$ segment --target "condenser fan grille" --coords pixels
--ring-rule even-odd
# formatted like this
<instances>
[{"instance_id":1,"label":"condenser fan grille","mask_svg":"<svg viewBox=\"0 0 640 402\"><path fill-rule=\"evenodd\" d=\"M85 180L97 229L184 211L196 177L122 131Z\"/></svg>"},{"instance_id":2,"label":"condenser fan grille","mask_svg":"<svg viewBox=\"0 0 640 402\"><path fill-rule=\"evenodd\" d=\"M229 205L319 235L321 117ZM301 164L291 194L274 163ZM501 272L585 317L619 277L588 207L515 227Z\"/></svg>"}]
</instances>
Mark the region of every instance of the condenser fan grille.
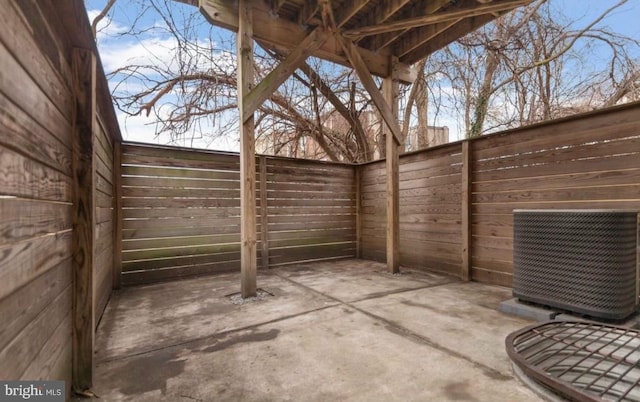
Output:
<instances>
[{"instance_id":1,"label":"condenser fan grille","mask_svg":"<svg viewBox=\"0 0 640 402\"><path fill-rule=\"evenodd\" d=\"M514 212L514 277L513 288L514 296L522 300L538 303L600 318L617 319L625 318L634 311L636 303L636 275L637 213L633 211L586 211L582 210L561 211L519 210Z\"/></svg>"}]
</instances>

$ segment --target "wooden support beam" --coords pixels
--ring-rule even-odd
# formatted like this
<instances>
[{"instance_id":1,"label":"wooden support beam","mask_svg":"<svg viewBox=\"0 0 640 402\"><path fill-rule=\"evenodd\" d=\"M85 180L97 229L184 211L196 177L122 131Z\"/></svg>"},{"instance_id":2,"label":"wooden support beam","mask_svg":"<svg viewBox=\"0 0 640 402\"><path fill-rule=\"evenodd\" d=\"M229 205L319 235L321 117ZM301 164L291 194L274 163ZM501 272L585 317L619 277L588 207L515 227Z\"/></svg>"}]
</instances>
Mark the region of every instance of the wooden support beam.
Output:
<instances>
[{"instance_id":1,"label":"wooden support beam","mask_svg":"<svg viewBox=\"0 0 640 402\"><path fill-rule=\"evenodd\" d=\"M437 35L428 42L427 42L401 57L402 62L413 64L426 56L446 46L464 35L477 29L495 19L493 15L488 14L486 15L464 19L454 25L450 28Z\"/></svg>"},{"instance_id":2,"label":"wooden support beam","mask_svg":"<svg viewBox=\"0 0 640 402\"><path fill-rule=\"evenodd\" d=\"M361 38L367 36L406 29L414 28L426 25L472 17L513 9L521 5L529 3L531 0L518 0L507 2L503 1L499 3L495 2L480 5L476 4L467 7L451 10L429 15L423 15L382 24L360 27L344 31L343 35L350 38L354 37Z\"/></svg>"},{"instance_id":3,"label":"wooden support beam","mask_svg":"<svg viewBox=\"0 0 640 402\"><path fill-rule=\"evenodd\" d=\"M306 60L309 55L323 45L328 37L322 28L316 28L301 42L289 53L287 57L256 86L242 98L243 108L242 122L247 121L262 104L265 100L269 98L278 87Z\"/></svg>"},{"instance_id":4,"label":"wooden support beam","mask_svg":"<svg viewBox=\"0 0 640 402\"><path fill-rule=\"evenodd\" d=\"M243 298L256 296L257 284L256 216L255 194L256 184L254 118L252 116L240 124L240 173L241 239L241 294ZM238 0L238 9L237 58L238 62L237 75L237 93L240 116L244 116L244 100L253 87L254 72L253 53L253 21L251 0Z\"/></svg>"},{"instance_id":5,"label":"wooden support beam","mask_svg":"<svg viewBox=\"0 0 640 402\"><path fill-rule=\"evenodd\" d=\"M299 12L297 19L298 20L298 24L303 25L309 24L309 23L315 16L319 10L319 4L318 0L309 0L304 2L302 8Z\"/></svg>"},{"instance_id":6,"label":"wooden support beam","mask_svg":"<svg viewBox=\"0 0 640 402\"><path fill-rule=\"evenodd\" d=\"M348 39L340 37L340 43L344 51L360 79L362 84L369 94L373 102L380 112L383 119L393 137L398 144L402 144L402 133L396 117L395 118L392 109L378 89L373 79L370 75L365 63L360 54L356 46ZM389 75L393 75L393 67L389 71Z\"/></svg>"},{"instance_id":7,"label":"wooden support beam","mask_svg":"<svg viewBox=\"0 0 640 402\"><path fill-rule=\"evenodd\" d=\"M386 206L387 216L386 239L386 245L387 267L390 273L399 273L399 203L399 142L396 142L389 129L385 129L386 155ZM397 120L398 112L398 101L399 85L397 80L391 75L383 80L383 96L387 104L391 105L392 116Z\"/></svg>"},{"instance_id":8,"label":"wooden support beam","mask_svg":"<svg viewBox=\"0 0 640 402\"><path fill-rule=\"evenodd\" d=\"M440 23L414 29L408 35L404 37L400 45L395 48L398 57L403 57L421 46L452 27L462 20L454 20Z\"/></svg>"},{"instance_id":9,"label":"wooden support beam","mask_svg":"<svg viewBox=\"0 0 640 402\"><path fill-rule=\"evenodd\" d=\"M403 30L391 32L375 36L373 40L372 46L369 47L375 51L378 51L390 45L395 41L401 37L411 29L403 29ZM443 7L449 4L453 0L432 0L427 3L421 10L419 10L420 15L428 15L432 14L436 12Z\"/></svg>"},{"instance_id":10,"label":"wooden support beam","mask_svg":"<svg viewBox=\"0 0 640 402\"><path fill-rule=\"evenodd\" d=\"M460 276L462 280L467 281L470 279L471 265L471 212L470 204L471 200L471 162L470 141L464 141L462 144L462 152L461 157L462 161L461 174L461 219L462 241L461 251L462 255L462 266Z\"/></svg>"},{"instance_id":11,"label":"wooden support beam","mask_svg":"<svg viewBox=\"0 0 640 402\"><path fill-rule=\"evenodd\" d=\"M354 166L355 172L355 180L356 214L356 258L362 258L362 220L361 193L362 195L361 188L362 187L361 180L361 166L356 165Z\"/></svg>"},{"instance_id":12,"label":"wooden support beam","mask_svg":"<svg viewBox=\"0 0 640 402\"><path fill-rule=\"evenodd\" d=\"M123 228L122 193L122 145L120 141L113 141L113 188L114 192L113 199L113 220L114 224L113 235L113 244L114 248L113 263L113 288L117 289L121 288L122 267L122 232Z\"/></svg>"},{"instance_id":13,"label":"wooden support beam","mask_svg":"<svg viewBox=\"0 0 640 402\"><path fill-rule=\"evenodd\" d=\"M93 359L95 319L93 297L94 299L94 235L95 225L94 172L95 168L94 151L94 135L97 131L96 86L96 56L91 50L74 48L72 56L73 92L75 100L73 112L72 176L73 182L73 248L72 252L73 284L72 377L72 389L78 391L89 390L92 386L94 363Z\"/></svg>"},{"instance_id":14,"label":"wooden support beam","mask_svg":"<svg viewBox=\"0 0 640 402\"><path fill-rule=\"evenodd\" d=\"M351 20L368 2L368 0L349 0L340 6L340 10L335 10L334 12L336 23L337 28L341 28Z\"/></svg>"},{"instance_id":15,"label":"wooden support beam","mask_svg":"<svg viewBox=\"0 0 640 402\"><path fill-rule=\"evenodd\" d=\"M254 23L254 39L280 49L294 49L308 34L307 29L302 25L274 16L265 2L255 0L252 4ZM238 8L236 2L221 0L200 0L200 10L211 24L238 32ZM382 77L387 76L390 70L389 59L390 52L373 52L366 49L360 48L360 53L370 73ZM331 34L326 42L311 55L350 67L348 59L338 51L339 45L335 37ZM399 80L404 83L413 83L418 73L411 66L400 63L396 67Z\"/></svg>"},{"instance_id":16,"label":"wooden support beam","mask_svg":"<svg viewBox=\"0 0 640 402\"><path fill-rule=\"evenodd\" d=\"M261 220L261 256L263 269L267 269L269 268L268 223L268 209L267 186L267 165L265 156L259 156L260 180L260 198Z\"/></svg>"}]
</instances>

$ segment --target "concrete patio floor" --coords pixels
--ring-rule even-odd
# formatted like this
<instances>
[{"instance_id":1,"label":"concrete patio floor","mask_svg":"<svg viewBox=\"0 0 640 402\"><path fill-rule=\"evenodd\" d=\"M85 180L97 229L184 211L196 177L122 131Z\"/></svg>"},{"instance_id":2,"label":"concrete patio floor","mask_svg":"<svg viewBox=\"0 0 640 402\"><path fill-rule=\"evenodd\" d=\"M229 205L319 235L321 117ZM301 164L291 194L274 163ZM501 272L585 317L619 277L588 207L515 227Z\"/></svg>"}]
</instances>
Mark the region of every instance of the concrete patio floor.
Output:
<instances>
[{"instance_id":1,"label":"concrete patio floor","mask_svg":"<svg viewBox=\"0 0 640 402\"><path fill-rule=\"evenodd\" d=\"M503 345L506 334L531 322L497 312L498 303L510 297L510 289L473 283L462 283L451 277L404 269L400 275L389 275L381 263L352 259L297 265L259 273L257 286L274 295L252 303L232 304L227 296L239 291L239 274L227 274L124 289L113 295L98 329L94 392L104 400L161 401L466 401L536 401L540 398L515 379Z\"/></svg>"}]
</instances>

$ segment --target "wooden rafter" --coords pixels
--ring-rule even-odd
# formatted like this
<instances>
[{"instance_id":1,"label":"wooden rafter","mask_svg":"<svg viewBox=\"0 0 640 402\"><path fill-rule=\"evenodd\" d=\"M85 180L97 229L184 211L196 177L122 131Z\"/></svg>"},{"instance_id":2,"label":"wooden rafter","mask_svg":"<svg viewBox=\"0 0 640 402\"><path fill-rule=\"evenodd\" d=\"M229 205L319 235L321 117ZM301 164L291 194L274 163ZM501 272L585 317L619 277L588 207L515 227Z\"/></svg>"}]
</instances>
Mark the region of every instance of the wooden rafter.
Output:
<instances>
[{"instance_id":1,"label":"wooden rafter","mask_svg":"<svg viewBox=\"0 0 640 402\"><path fill-rule=\"evenodd\" d=\"M386 47L390 45L400 38L410 30L405 28L404 30L396 31L383 34L375 36L372 41L372 45L370 47L372 50L377 51ZM421 11L421 15L429 15L434 13L448 4L453 0L434 0L429 2Z\"/></svg>"},{"instance_id":2,"label":"wooden rafter","mask_svg":"<svg viewBox=\"0 0 640 402\"><path fill-rule=\"evenodd\" d=\"M294 49L289 55L256 86L247 94L242 98L243 108L242 122L247 121L262 104L265 100L269 98L273 93L307 58L312 52L324 44L328 36L321 27L319 27L314 30L301 42Z\"/></svg>"},{"instance_id":3,"label":"wooden rafter","mask_svg":"<svg viewBox=\"0 0 640 402\"><path fill-rule=\"evenodd\" d=\"M334 12L336 23L337 28L341 28L351 20L368 2L367 0L349 0L342 4L339 10L335 10Z\"/></svg>"},{"instance_id":4,"label":"wooden rafter","mask_svg":"<svg viewBox=\"0 0 640 402\"><path fill-rule=\"evenodd\" d=\"M304 2L304 4L298 15L297 20L299 24L304 25L308 24L313 18L319 10L319 4L318 0L309 0Z\"/></svg>"},{"instance_id":5,"label":"wooden rafter","mask_svg":"<svg viewBox=\"0 0 640 402\"><path fill-rule=\"evenodd\" d=\"M473 17L511 9L516 5L524 4L529 2L529 0L518 0L520 1L510 2L490 3L466 7L434 14L415 17L383 24L360 27L344 31L344 36L352 38L358 38L390 32L418 27L431 24L460 19Z\"/></svg>"},{"instance_id":6,"label":"wooden rafter","mask_svg":"<svg viewBox=\"0 0 640 402\"><path fill-rule=\"evenodd\" d=\"M396 48L396 53L398 57L402 57L413 51L423 45L461 21L462 20L454 20L413 29L402 42L401 45Z\"/></svg>"},{"instance_id":7,"label":"wooden rafter","mask_svg":"<svg viewBox=\"0 0 640 402\"><path fill-rule=\"evenodd\" d=\"M437 35L429 41L411 51L402 57L402 61L406 63L414 63L423 58L425 54L430 54L456 40L466 33L474 30L486 24L495 18L491 15L488 14L479 16L462 20L443 32Z\"/></svg>"},{"instance_id":8,"label":"wooden rafter","mask_svg":"<svg viewBox=\"0 0 640 402\"><path fill-rule=\"evenodd\" d=\"M253 18L254 22L253 33L254 38L271 46L287 49L294 49L308 34L306 28L294 22L272 16L267 4L261 2L252 2ZM238 12L237 3L221 0L201 0L200 9L212 24L238 32ZM360 47L360 53L370 73L382 77L386 76L390 70L389 55L384 52L376 53ZM348 66L349 62L345 55L337 51L340 47L335 37L330 36L326 42L311 55ZM398 79L405 83L412 83L416 76L416 71L408 65L398 64Z\"/></svg>"}]
</instances>

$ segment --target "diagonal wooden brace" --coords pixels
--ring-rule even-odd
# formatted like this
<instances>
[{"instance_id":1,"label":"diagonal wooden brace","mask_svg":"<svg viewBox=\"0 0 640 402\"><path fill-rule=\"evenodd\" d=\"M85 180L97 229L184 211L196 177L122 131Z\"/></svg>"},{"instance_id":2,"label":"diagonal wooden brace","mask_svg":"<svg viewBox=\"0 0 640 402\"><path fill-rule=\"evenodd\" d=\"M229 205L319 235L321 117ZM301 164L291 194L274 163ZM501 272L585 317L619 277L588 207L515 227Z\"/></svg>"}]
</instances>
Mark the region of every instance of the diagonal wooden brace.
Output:
<instances>
[{"instance_id":1,"label":"diagonal wooden brace","mask_svg":"<svg viewBox=\"0 0 640 402\"><path fill-rule=\"evenodd\" d=\"M401 129L396 119L395 119L391 108L376 85L366 65L358 51L356 45L351 41L337 34L337 39L350 62L360 79L362 84L369 94L373 102L380 112L382 117L392 134L395 140L398 145L402 144L402 138Z\"/></svg>"},{"instance_id":2,"label":"diagonal wooden brace","mask_svg":"<svg viewBox=\"0 0 640 402\"><path fill-rule=\"evenodd\" d=\"M270 97L273 93L307 58L310 55L324 44L328 37L323 28L319 27L312 31L309 35L290 52L288 56L242 99L243 107L242 121L245 122L252 117L254 112L261 106L264 101Z\"/></svg>"}]
</instances>

